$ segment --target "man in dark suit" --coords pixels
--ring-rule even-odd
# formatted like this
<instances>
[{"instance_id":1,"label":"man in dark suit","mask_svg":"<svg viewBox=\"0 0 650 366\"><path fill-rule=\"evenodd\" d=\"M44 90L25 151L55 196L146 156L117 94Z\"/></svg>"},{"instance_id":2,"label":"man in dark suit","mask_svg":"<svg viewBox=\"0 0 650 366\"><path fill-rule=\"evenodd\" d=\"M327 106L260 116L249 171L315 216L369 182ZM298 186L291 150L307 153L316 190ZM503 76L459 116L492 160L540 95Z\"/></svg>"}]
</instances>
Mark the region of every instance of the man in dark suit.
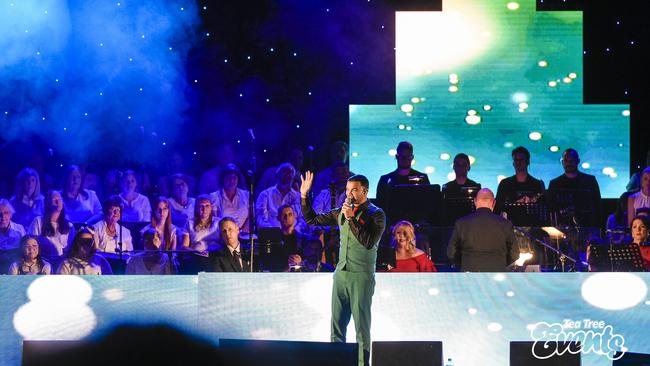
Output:
<instances>
[{"instance_id":1,"label":"man in dark suit","mask_svg":"<svg viewBox=\"0 0 650 366\"><path fill-rule=\"evenodd\" d=\"M515 238L512 223L493 213L495 201L493 192L485 188L479 191L474 201L476 208L475 212L459 219L455 223L454 230L447 249L448 256L456 266L460 266L460 271L479 272L503 272L517 258L518 250L515 246Z\"/></svg>"},{"instance_id":2,"label":"man in dark suit","mask_svg":"<svg viewBox=\"0 0 650 366\"><path fill-rule=\"evenodd\" d=\"M224 217L219 223L220 236L223 243L223 249L210 254L213 259L214 267L215 272L250 272L250 264L242 255L239 240L239 228L234 218L228 217Z\"/></svg>"}]
</instances>

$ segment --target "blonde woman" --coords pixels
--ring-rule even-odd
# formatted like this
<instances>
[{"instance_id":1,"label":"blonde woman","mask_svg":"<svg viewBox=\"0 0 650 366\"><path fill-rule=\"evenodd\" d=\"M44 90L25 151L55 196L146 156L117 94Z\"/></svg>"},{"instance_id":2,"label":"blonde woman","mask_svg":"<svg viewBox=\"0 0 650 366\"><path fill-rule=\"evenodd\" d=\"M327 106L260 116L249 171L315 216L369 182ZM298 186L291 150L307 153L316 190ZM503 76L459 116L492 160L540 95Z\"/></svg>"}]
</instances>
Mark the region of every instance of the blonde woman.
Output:
<instances>
[{"instance_id":1,"label":"blonde woman","mask_svg":"<svg viewBox=\"0 0 650 366\"><path fill-rule=\"evenodd\" d=\"M393 243L396 255L396 267L388 269L391 272L437 272L434 265L424 252L416 247L416 243L414 226L409 221L400 221L393 227L392 232Z\"/></svg>"},{"instance_id":2,"label":"blonde woman","mask_svg":"<svg viewBox=\"0 0 650 366\"><path fill-rule=\"evenodd\" d=\"M33 169L29 168L25 168L17 174L14 197L11 197L10 202L15 211L13 218L15 222L26 227L32 222L35 217L44 215L44 205L45 199L40 190L40 183L39 174Z\"/></svg>"}]
</instances>

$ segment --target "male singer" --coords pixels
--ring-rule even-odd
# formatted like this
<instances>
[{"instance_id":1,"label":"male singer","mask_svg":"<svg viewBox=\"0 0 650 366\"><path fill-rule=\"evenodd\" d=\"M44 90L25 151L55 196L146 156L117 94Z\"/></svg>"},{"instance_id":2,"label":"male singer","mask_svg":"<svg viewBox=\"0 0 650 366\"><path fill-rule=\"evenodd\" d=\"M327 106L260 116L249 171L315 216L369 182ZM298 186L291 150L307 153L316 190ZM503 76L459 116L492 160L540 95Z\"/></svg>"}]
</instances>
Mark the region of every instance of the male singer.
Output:
<instances>
[{"instance_id":1,"label":"male singer","mask_svg":"<svg viewBox=\"0 0 650 366\"><path fill-rule=\"evenodd\" d=\"M363 175L354 175L346 181L346 200L342 207L317 215L312 208L308 195L315 175L308 170L301 179L301 209L306 222L310 225L326 226L339 225L340 231L340 245L338 261L334 275L332 297L331 342L345 342L347 326L352 315L355 325L356 337L359 348L359 366L369 365L370 347L371 304L375 285L374 274L375 270L378 244L385 228L386 217L383 211L368 201L369 180Z\"/></svg>"}]
</instances>

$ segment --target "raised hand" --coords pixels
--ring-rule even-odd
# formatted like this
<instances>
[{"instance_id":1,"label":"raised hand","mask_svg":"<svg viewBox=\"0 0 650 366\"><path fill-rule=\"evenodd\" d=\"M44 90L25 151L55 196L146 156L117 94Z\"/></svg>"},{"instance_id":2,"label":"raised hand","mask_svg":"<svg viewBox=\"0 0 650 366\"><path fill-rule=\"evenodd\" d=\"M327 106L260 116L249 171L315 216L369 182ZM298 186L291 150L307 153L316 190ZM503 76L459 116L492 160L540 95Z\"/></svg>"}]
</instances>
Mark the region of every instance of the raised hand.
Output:
<instances>
[{"instance_id":1,"label":"raised hand","mask_svg":"<svg viewBox=\"0 0 650 366\"><path fill-rule=\"evenodd\" d=\"M301 176L301 180L300 191L301 197L307 197L308 194L311 188L313 183L314 175L311 171L306 171L304 176Z\"/></svg>"}]
</instances>

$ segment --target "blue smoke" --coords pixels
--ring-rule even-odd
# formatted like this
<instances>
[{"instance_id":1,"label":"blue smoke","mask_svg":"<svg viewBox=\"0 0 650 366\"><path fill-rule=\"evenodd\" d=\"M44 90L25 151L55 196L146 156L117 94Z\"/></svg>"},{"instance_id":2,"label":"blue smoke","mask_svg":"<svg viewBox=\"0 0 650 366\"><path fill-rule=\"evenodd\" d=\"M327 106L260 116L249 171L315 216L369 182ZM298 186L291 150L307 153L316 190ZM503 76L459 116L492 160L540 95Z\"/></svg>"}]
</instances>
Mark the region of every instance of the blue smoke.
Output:
<instances>
[{"instance_id":1,"label":"blue smoke","mask_svg":"<svg viewBox=\"0 0 650 366\"><path fill-rule=\"evenodd\" d=\"M174 141L186 119L185 112L193 102L185 95L190 81L186 80L185 62L189 49L195 45L200 19L196 4L191 0L141 1L116 0L105 1L8 0L0 2L0 117L0 136L6 141L27 141L34 136L45 139L58 154L79 163L97 159L146 161L153 158L167 141Z\"/></svg>"}]
</instances>

